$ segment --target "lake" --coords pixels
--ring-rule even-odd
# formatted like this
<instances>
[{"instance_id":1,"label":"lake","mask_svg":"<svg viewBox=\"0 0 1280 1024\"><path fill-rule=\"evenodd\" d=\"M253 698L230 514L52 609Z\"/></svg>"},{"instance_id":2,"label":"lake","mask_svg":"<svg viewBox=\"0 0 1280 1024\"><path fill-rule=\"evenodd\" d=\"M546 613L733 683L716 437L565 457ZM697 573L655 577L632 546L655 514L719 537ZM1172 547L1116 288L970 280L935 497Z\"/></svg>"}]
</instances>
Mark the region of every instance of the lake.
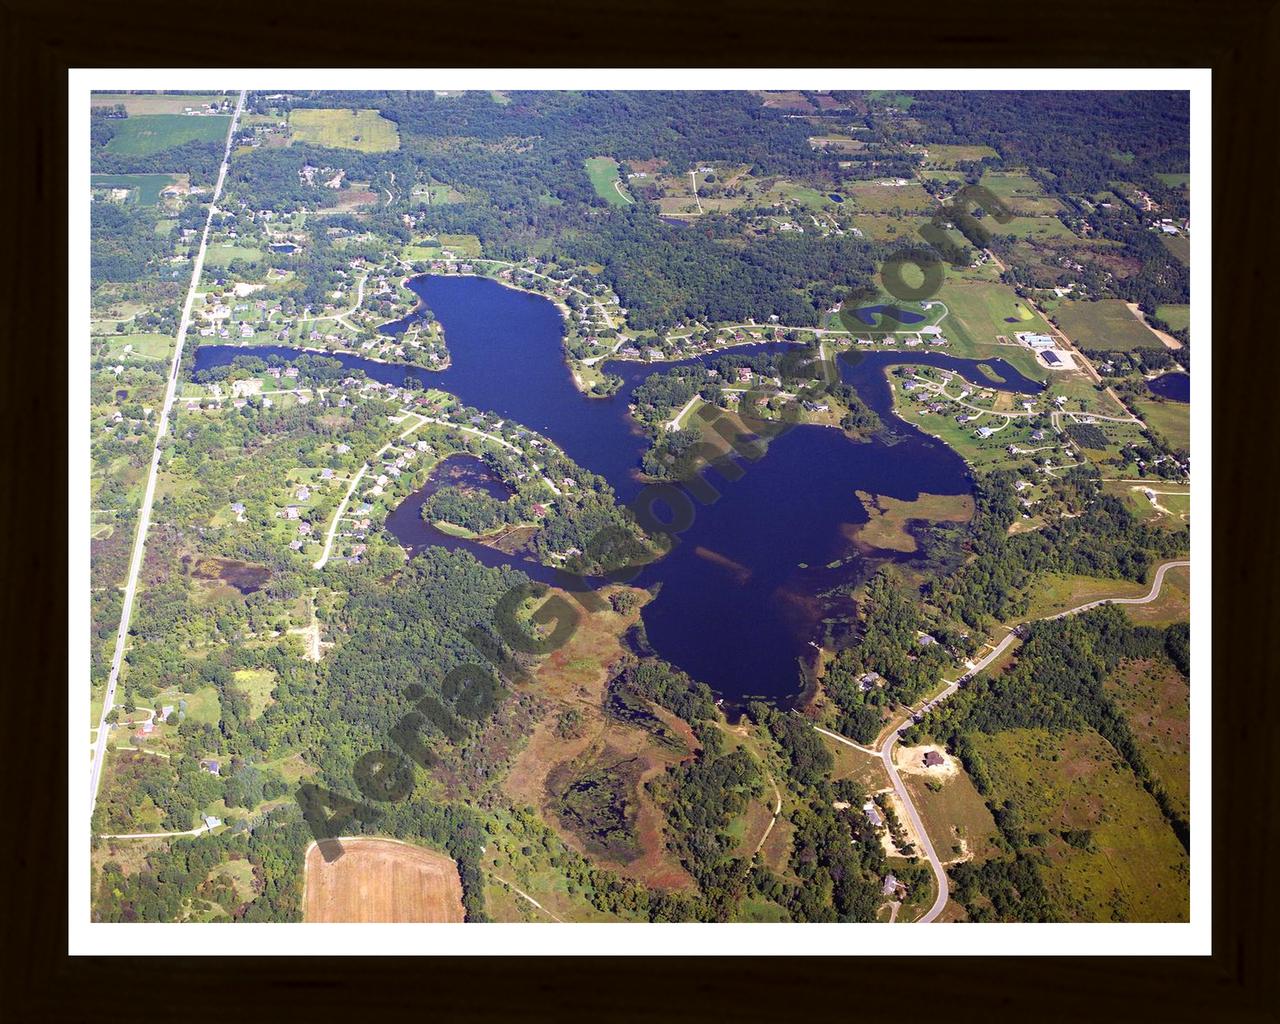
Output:
<instances>
[{"instance_id":1,"label":"lake","mask_svg":"<svg viewBox=\"0 0 1280 1024\"><path fill-rule=\"evenodd\" d=\"M284 254L289 254L297 251L297 246L289 243L275 243L268 246L272 252Z\"/></svg>"},{"instance_id":2,"label":"lake","mask_svg":"<svg viewBox=\"0 0 1280 1024\"><path fill-rule=\"evenodd\" d=\"M877 322L875 318L877 314L884 318L893 320L904 325L923 322L926 318L921 314L904 310L892 306L878 305L876 306L858 308L851 311L853 316L867 326L875 326Z\"/></svg>"},{"instance_id":3,"label":"lake","mask_svg":"<svg viewBox=\"0 0 1280 1024\"><path fill-rule=\"evenodd\" d=\"M841 375L884 420L886 429L866 443L855 443L833 427L799 426L775 439L762 459L743 463L743 477L733 482L708 474L721 497L710 505L697 504L694 520L667 557L644 568L634 583L660 589L642 613L648 637L656 653L708 684L735 707L754 695L783 703L800 691L799 659L813 653L807 641L821 637L822 592L868 573L876 564L856 554L846 529L868 519L854 492L859 489L904 500L930 494L969 494L973 485L965 463L952 449L894 416L885 367L897 364L925 364L951 369L977 385L992 386L975 362L935 353L878 352L855 355L840 366ZM609 363L624 382L616 396L589 400L575 388L562 348L563 320L551 301L480 277L417 276L408 284L442 324L453 362L442 372L379 363L344 354L334 357L380 381L401 385L409 376L457 395L462 402L519 423L554 440L575 462L607 479L625 505L641 491L638 463L648 444L626 409L633 389L649 375L680 364ZM466 548L487 565L514 564L539 580L552 579L551 570L474 543L446 536L420 520L419 510L435 480L390 514L387 529L412 552L429 543ZM297 357L297 350L274 347L202 346L196 353L197 371L247 355ZM985 361L1005 380L1002 389L1033 394L1043 388L1000 359ZM416 314L387 326L389 333L403 331ZM751 354L788 347L779 344L738 350Z\"/></svg>"},{"instance_id":4,"label":"lake","mask_svg":"<svg viewBox=\"0 0 1280 1024\"><path fill-rule=\"evenodd\" d=\"M1147 381L1147 386L1154 394L1170 400L1181 402L1189 402L1190 394L1190 374L1179 372L1171 372Z\"/></svg>"}]
</instances>

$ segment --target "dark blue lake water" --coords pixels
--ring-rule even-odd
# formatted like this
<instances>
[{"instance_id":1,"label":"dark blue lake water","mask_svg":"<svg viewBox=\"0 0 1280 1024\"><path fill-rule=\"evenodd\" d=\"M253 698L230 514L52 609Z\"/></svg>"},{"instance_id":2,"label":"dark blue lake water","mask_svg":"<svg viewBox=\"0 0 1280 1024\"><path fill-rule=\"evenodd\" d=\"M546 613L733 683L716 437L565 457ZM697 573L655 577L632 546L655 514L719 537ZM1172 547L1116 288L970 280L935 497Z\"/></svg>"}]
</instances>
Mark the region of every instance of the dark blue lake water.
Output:
<instances>
[{"instance_id":1,"label":"dark blue lake water","mask_svg":"<svg viewBox=\"0 0 1280 1024\"><path fill-rule=\"evenodd\" d=\"M819 593L867 568L847 537L847 529L868 519L854 492L860 489L909 501L921 494L967 494L973 486L965 463L953 450L894 416L885 367L909 362L950 368L972 382L992 386L975 362L935 353L864 353L841 365L841 375L883 419L887 428L867 443L855 443L834 428L799 426L772 441L764 458L743 464L743 477L732 482L707 474L721 498L710 504L695 503L696 517L669 556L645 568L635 582L639 586L661 585L660 593L642 612L649 639L656 651L736 704L753 695L782 701L800 690L798 659L813 652L806 642L818 634L822 613ZM562 352L563 321L556 307L545 299L480 278L422 276L409 283L443 326L453 362L442 372L382 364L346 354L335 357L379 381L400 384L411 376L457 395L465 403L511 419L554 439L573 460L608 480L624 504L643 489L637 466L648 443L626 410L632 390L648 375L676 364L611 363L609 369L624 377L624 385L612 399L587 399L576 389ZM427 543L466 548L487 565L515 564L537 579L552 581L551 571L471 542L446 537L420 520L419 509L432 484L394 510L386 526L412 552ZM297 350L274 347L203 346L196 353L196 370L221 364L241 355L297 357ZM1042 388L1002 360L986 360L1005 381L1001 388L1031 394ZM388 328L402 331L412 317Z\"/></svg>"},{"instance_id":2,"label":"dark blue lake water","mask_svg":"<svg viewBox=\"0 0 1280 1024\"><path fill-rule=\"evenodd\" d=\"M844 199L841 195L833 193L828 196L831 200L837 203L843 203Z\"/></svg>"},{"instance_id":3,"label":"dark blue lake water","mask_svg":"<svg viewBox=\"0 0 1280 1024\"><path fill-rule=\"evenodd\" d=\"M269 245L269 249L273 252L285 254L293 253L297 250L297 246L289 243L277 243Z\"/></svg>"},{"instance_id":4,"label":"dark blue lake water","mask_svg":"<svg viewBox=\"0 0 1280 1024\"><path fill-rule=\"evenodd\" d=\"M1170 400L1181 402L1189 402L1190 394L1190 378L1189 374L1178 372L1170 372L1162 375L1147 382L1147 386L1153 393Z\"/></svg>"},{"instance_id":5,"label":"dark blue lake water","mask_svg":"<svg viewBox=\"0 0 1280 1024\"><path fill-rule=\"evenodd\" d=\"M891 306L879 305L868 307L863 307L852 310L853 315L864 324L870 326L876 326L876 314L885 319L890 319L902 324L910 324L923 322L925 317L918 313L899 309Z\"/></svg>"}]
</instances>

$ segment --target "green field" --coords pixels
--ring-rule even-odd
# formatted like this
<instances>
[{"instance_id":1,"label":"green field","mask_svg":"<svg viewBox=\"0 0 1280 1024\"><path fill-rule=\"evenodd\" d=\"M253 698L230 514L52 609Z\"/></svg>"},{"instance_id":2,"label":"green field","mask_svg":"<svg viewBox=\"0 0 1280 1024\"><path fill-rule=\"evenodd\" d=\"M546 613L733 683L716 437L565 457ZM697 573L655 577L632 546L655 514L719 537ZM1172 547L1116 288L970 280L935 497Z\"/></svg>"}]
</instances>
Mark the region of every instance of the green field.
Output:
<instances>
[{"instance_id":1,"label":"green field","mask_svg":"<svg viewBox=\"0 0 1280 1024\"><path fill-rule=\"evenodd\" d=\"M231 244L218 244L207 246L205 264L211 267L226 267L234 260L261 261L264 256L263 250L257 248L243 247Z\"/></svg>"},{"instance_id":2,"label":"green field","mask_svg":"<svg viewBox=\"0 0 1280 1024\"><path fill-rule=\"evenodd\" d=\"M1137 319L1122 300L1108 299L1094 302L1063 301L1055 313L1055 320L1064 333L1079 347L1087 350L1126 351L1138 348L1163 348L1162 343L1148 327Z\"/></svg>"},{"instance_id":3,"label":"green field","mask_svg":"<svg viewBox=\"0 0 1280 1024\"><path fill-rule=\"evenodd\" d=\"M934 209L937 204L919 182L912 181L905 185L884 185L871 182L856 182L845 189L845 194L852 199L856 211L862 213L884 213L896 210L907 212L922 212ZM826 193L818 193L825 201Z\"/></svg>"},{"instance_id":4,"label":"green field","mask_svg":"<svg viewBox=\"0 0 1280 1024\"><path fill-rule=\"evenodd\" d=\"M942 331L952 341L947 353L968 358L1003 358L1027 376L1044 381L1048 372L1036 360L1031 351L1017 344L1000 344L995 340L1001 336L1012 342L1014 333L1050 333L1049 325L1023 302L1009 287L998 283L969 280L949 275L937 297L948 307L949 314L941 323Z\"/></svg>"},{"instance_id":5,"label":"green field","mask_svg":"<svg viewBox=\"0 0 1280 1024\"><path fill-rule=\"evenodd\" d=\"M169 93L95 93L91 97L91 107L110 107L122 104L129 116L164 114L183 114L186 109L197 109L204 105L222 100L224 96L217 93L185 94Z\"/></svg>"},{"instance_id":6,"label":"green field","mask_svg":"<svg viewBox=\"0 0 1280 1024\"><path fill-rule=\"evenodd\" d=\"M619 177L619 165L613 158L605 156L587 158L584 162L587 173L597 194L612 205L622 207L630 205L629 199L620 194L614 183Z\"/></svg>"},{"instance_id":7,"label":"green field","mask_svg":"<svg viewBox=\"0 0 1280 1024\"><path fill-rule=\"evenodd\" d=\"M146 206L158 204L163 189L181 180L179 175L163 173L139 174L91 174L91 188L126 188L132 190L131 200Z\"/></svg>"},{"instance_id":8,"label":"green field","mask_svg":"<svg viewBox=\"0 0 1280 1024\"><path fill-rule=\"evenodd\" d=\"M1168 305L1161 305L1156 307L1156 316L1169 325L1172 330L1178 330L1190 327L1190 306L1186 304L1172 304Z\"/></svg>"},{"instance_id":9,"label":"green field","mask_svg":"<svg viewBox=\"0 0 1280 1024\"><path fill-rule=\"evenodd\" d=\"M1189 857L1163 819L1157 805L1113 748L1093 730L1055 735L1043 730L1017 729L991 735L975 733L972 742L985 763L993 789L988 799L998 805L1011 799L1027 832L1042 836L1045 865L1041 870L1058 918L1069 921L1186 921L1189 913ZM1052 830L1086 830L1092 835L1083 850L1065 843Z\"/></svg>"},{"instance_id":10,"label":"green field","mask_svg":"<svg viewBox=\"0 0 1280 1024\"><path fill-rule=\"evenodd\" d=\"M240 669L233 673L236 687L244 692L249 700L251 717L256 717L273 701L272 692L276 683L276 674L269 669Z\"/></svg>"},{"instance_id":11,"label":"green field","mask_svg":"<svg viewBox=\"0 0 1280 1024\"><path fill-rule=\"evenodd\" d=\"M1030 215L1056 214L1062 207L1058 200L1046 195L1038 181L1023 172L987 171L979 182L1000 198L1017 214Z\"/></svg>"},{"instance_id":12,"label":"green field","mask_svg":"<svg viewBox=\"0 0 1280 1024\"><path fill-rule=\"evenodd\" d=\"M1151 769L1164 788L1177 812L1187 818L1190 813L1189 745L1189 683L1167 658L1123 661L1105 682L1105 688L1121 708Z\"/></svg>"},{"instance_id":13,"label":"green field","mask_svg":"<svg viewBox=\"0 0 1280 1024\"><path fill-rule=\"evenodd\" d=\"M112 122L115 133L104 148L110 153L133 156L146 156L190 142L223 142L226 138L231 118L225 115L191 116L176 114L157 114L134 117Z\"/></svg>"},{"instance_id":14,"label":"green field","mask_svg":"<svg viewBox=\"0 0 1280 1024\"><path fill-rule=\"evenodd\" d=\"M106 337L110 359L123 359L162 360L167 359L171 356L175 338L166 335L150 334L134 334L130 335L111 335ZM124 351L131 345L130 351Z\"/></svg>"},{"instance_id":15,"label":"green field","mask_svg":"<svg viewBox=\"0 0 1280 1024\"><path fill-rule=\"evenodd\" d=\"M998 156L997 152L989 146L983 145L966 145L928 144L925 159L926 164L934 164L946 168L954 168L957 162L964 161L976 161L988 157Z\"/></svg>"},{"instance_id":16,"label":"green field","mask_svg":"<svg viewBox=\"0 0 1280 1024\"><path fill-rule=\"evenodd\" d=\"M397 150L400 145L397 126L394 122L382 117L377 110L327 109L293 109L289 116L289 124L296 141L325 147L353 149L363 152L383 152Z\"/></svg>"},{"instance_id":17,"label":"green field","mask_svg":"<svg viewBox=\"0 0 1280 1024\"><path fill-rule=\"evenodd\" d=\"M1185 265L1189 265L1190 261L1191 243L1190 237L1186 235L1169 235L1161 233L1160 237L1161 241L1176 258Z\"/></svg>"},{"instance_id":18,"label":"green field","mask_svg":"<svg viewBox=\"0 0 1280 1024\"><path fill-rule=\"evenodd\" d=\"M1190 404L1168 400L1164 401L1152 399L1137 401L1137 413L1148 425L1164 436L1172 446L1190 450Z\"/></svg>"},{"instance_id":19,"label":"green field","mask_svg":"<svg viewBox=\"0 0 1280 1024\"><path fill-rule=\"evenodd\" d=\"M1155 176L1165 184L1174 187L1184 188L1189 187L1190 173L1160 173Z\"/></svg>"}]
</instances>

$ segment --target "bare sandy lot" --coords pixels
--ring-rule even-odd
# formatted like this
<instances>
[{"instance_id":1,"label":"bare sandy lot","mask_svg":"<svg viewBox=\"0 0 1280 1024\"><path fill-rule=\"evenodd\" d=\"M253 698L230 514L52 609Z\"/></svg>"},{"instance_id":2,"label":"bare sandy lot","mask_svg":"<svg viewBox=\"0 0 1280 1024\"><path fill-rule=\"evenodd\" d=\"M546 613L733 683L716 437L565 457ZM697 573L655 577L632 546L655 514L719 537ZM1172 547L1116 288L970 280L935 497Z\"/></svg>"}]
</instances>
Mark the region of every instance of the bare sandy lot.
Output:
<instances>
[{"instance_id":1,"label":"bare sandy lot","mask_svg":"<svg viewBox=\"0 0 1280 1024\"><path fill-rule=\"evenodd\" d=\"M901 772L921 775L941 781L947 780L955 776L960 769L955 758L940 745L923 744L918 746L898 749L895 753L895 763ZM926 767L924 763L924 756L930 752L938 754L942 759L942 763Z\"/></svg>"},{"instance_id":2,"label":"bare sandy lot","mask_svg":"<svg viewBox=\"0 0 1280 1024\"><path fill-rule=\"evenodd\" d=\"M304 920L310 923L461 923L464 919L461 884L456 866L450 857L426 848L388 839L342 838L343 856L329 863L314 842L306 853L305 870Z\"/></svg>"}]
</instances>

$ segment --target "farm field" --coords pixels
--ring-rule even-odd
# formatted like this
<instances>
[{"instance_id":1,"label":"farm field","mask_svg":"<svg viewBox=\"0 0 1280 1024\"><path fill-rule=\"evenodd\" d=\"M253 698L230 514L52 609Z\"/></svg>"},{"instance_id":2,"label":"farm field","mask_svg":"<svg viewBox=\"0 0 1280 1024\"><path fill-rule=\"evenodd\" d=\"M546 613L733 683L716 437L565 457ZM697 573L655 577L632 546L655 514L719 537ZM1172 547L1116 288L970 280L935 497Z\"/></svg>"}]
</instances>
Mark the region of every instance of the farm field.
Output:
<instances>
[{"instance_id":1,"label":"farm field","mask_svg":"<svg viewBox=\"0 0 1280 1024\"><path fill-rule=\"evenodd\" d=\"M1137 319L1122 300L1104 300L1092 302L1065 301L1055 310L1054 318L1060 328L1076 346L1086 350L1113 351L1126 351L1138 348L1162 348L1161 342L1148 327Z\"/></svg>"},{"instance_id":2,"label":"farm field","mask_svg":"<svg viewBox=\"0 0 1280 1024\"><path fill-rule=\"evenodd\" d=\"M927 144L924 159L925 165L949 169L954 168L959 161L976 161L988 157L998 156L995 150L985 145Z\"/></svg>"},{"instance_id":3,"label":"farm field","mask_svg":"<svg viewBox=\"0 0 1280 1024\"><path fill-rule=\"evenodd\" d=\"M453 859L426 848L381 838L342 839L343 856L327 863L317 844L312 843L306 853L303 918L309 923L460 923L464 919L461 884Z\"/></svg>"},{"instance_id":4,"label":"farm field","mask_svg":"<svg viewBox=\"0 0 1280 1024\"><path fill-rule=\"evenodd\" d=\"M106 106L123 105L129 116L165 114L182 114L189 109L198 109L202 106L224 100L226 96L220 93L185 94L179 93L104 93L94 92L90 106Z\"/></svg>"},{"instance_id":5,"label":"farm field","mask_svg":"<svg viewBox=\"0 0 1280 1024\"><path fill-rule=\"evenodd\" d=\"M1190 449L1190 403L1144 399L1135 402L1138 415L1151 427L1158 431L1176 448Z\"/></svg>"},{"instance_id":6,"label":"farm field","mask_svg":"<svg viewBox=\"0 0 1280 1024\"><path fill-rule=\"evenodd\" d=\"M141 205L149 206L158 204L163 189L180 181L181 175L164 173L148 174L92 174L90 183L92 188L126 188L136 192L136 196L130 196Z\"/></svg>"},{"instance_id":7,"label":"farm field","mask_svg":"<svg viewBox=\"0 0 1280 1024\"><path fill-rule=\"evenodd\" d=\"M298 108L290 112L289 123L295 141L326 147L352 149L362 152L384 152L397 150L400 146L398 131L395 123L382 117L377 110L368 110Z\"/></svg>"},{"instance_id":8,"label":"farm field","mask_svg":"<svg viewBox=\"0 0 1280 1024\"><path fill-rule=\"evenodd\" d=\"M224 115L192 116L178 114L157 114L132 117L112 123L115 133L105 146L107 153L135 156L146 156L190 142L224 142L229 128L230 117Z\"/></svg>"},{"instance_id":9,"label":"farm field","mask_svg":"<svg viewBox=\"0 0 1280 1024\"><path fill-rule=\"evenodd\" d=\"M846 189L846 194L852 198L856 212L877 214L898 210L906 212L923 212L935 208L936 202L918 182L909 182L904 185L886 185L873 182L856 182Z\"/></svg>"},{"instance_id":10,"label":"farm field","mask_svg":"<svg viewBox=\"0 0 1280 1024\"><path fill-rule=\"evenodd\" d=\"M1190 306L1186 304L1172 304L1156 306L1156 316L1169 325L1171 329L1178 330L1190 327Z\"/></svg>"},{"instance_id":11,"label":"farm field","mask_svg":"<svg viewBox=\"0 0 1280 1024\"><path fill-rule=\"evenodd\" d=\"M997 805L1011 799L1027 832L1043 835L1045 866L1041 868L1058 919L1070 921L1187 921L1189 870L1187 855L1161 814L1152 796L1145 791L1128 766L1102 737L1092 730L1054 735L1044 730L1017 729L993 734L974 734L974 745L987 767ZM1066 843L1058 832L1085 833L1083 849Z\"/></svg>"},{"instance_id":12,"label":"farm field","mask_svg":"<svg viewBox=\"0 0 1280 1024\"><path fill-rule=\"evenodd\" d=\"M631 201L619 191L615 184L619 179L619 165L612 157L589 157L585 162L586 171L597 194L611 205L621 207L629 205Z\"/></svg>"},{"instance_id":13,"label":"farm field","mask_svg":"<svg viewBox=\"0 0 1280 1024\"><path fill-rule=\"evenodd\" d=\"M1056 214L1062 207L1058 200L1045 194L1039 182L1022 172L988 171L980 178L980 183L1005 202L1012 211L1021 215L1031 215ZM1008 229L1007 224L1000 229Z\"/></svg>"}]
</instances>

